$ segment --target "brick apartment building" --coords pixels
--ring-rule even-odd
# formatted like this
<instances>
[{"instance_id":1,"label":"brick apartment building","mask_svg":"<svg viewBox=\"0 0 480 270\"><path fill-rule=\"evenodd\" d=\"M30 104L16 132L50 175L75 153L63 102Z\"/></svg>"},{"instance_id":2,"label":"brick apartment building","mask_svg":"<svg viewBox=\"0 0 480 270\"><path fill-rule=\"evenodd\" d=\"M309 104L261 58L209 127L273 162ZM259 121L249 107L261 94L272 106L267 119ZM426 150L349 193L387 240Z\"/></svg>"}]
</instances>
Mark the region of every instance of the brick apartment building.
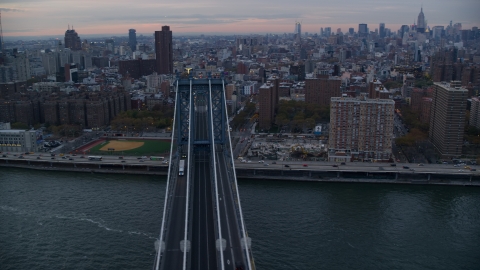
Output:
<instances>
[{"instance_id":1,"label":"brick apartment building","mask_svg":"<svg viewBox=\"0 0 480 270\"><path fill-rule=\"evenodd\" d=\"M433 87L424 89L418 88L413 88L411 94L411 107L412 111L418 115L421 122L425 123L429 123L430 119L430 110L432 101L433 91Z\"/></svg>"},{"instance_id":2,"label":"brick apartment building","mask_svg":"<svg viewBox=\"0 0 480 270\"><path fill-rule=\"evenodd\" d=\"M259 103L259 121L258 119L259 128L263 130L269 130L271 127L274 120L273 109L274 111L273 96L273 85L267 83L262 85L259 89L258 99Z\"/></svg>"},{"instance_id":3,"label":"brick apartment building","mask_svg":"<svg viewBox=\"0 0 480 270\"><path fill-rule=\"evenodd\" d=\"M119 68L119 72L124 78L128 75L132 78L137 79L142 78L140 77L150 75L155 72L156 66L156 61L155 59L151 59L147 60L137 59L139 60L130 60L120 61L118 62Z\"/></svg>"},{"instance_id":4,"label":"brick apartment building","mask_svg":"<svg viewBox=\"0 0 480 270\"><path fill-rule=\"evenodd\" d=\"M80 125L86 128L94 128L108 125L112 119L122 111L130 110L131 106L130 93L123 91L113 91L111 92L104 92L92 93L82 92L71 95L66 95L62 96L55 94L46 95L42 97L34 96L30 97L26 96L19 100L15 99L0 99L0 122L20 122L30 125L37 123L62 124L75 124Z\"/></svg>"},{"instance_id":5,"label":"brick apartment building","mask_svg":"<svg viewBox=\"0 0 480 270\"><path fill-rule=\"evenodd\" d=\"M318 75L318 78L305 80L305 101L309 103L313 103L322 106L330 106L330 99L333 97L341 97L341 82L340 78L336 77L330 77L327 75Z\"/></svg>"},{"instance_id":6,"label":"brick apartment building","mask_svg":"<svg viewBox=\"0 0 480 270\"><path fill-rule=\"evenodd\" d=\"M364 96L360 96L356 98L350 97L332 97L330 106L331 110L330 115L329 147L328 160L331 161L341 162L360 161L389 161L392 156L392 148L394 112L394 108L395 102L390 99L369 99Z\"/></svg>"},{"instance_id":7,"label":"brick apartment building","mask_svg":"<svg viewBox=\"0 0 480 270\"><path fill-rule=\"evenodd\" d=\"M155 41L155 48L156 58L155 71L160 74L171 74L174 72L173 67L173 59L172 32L169 26L162 26L162 31L155 31L154 35Z\"/></svg>"}]
</instances>

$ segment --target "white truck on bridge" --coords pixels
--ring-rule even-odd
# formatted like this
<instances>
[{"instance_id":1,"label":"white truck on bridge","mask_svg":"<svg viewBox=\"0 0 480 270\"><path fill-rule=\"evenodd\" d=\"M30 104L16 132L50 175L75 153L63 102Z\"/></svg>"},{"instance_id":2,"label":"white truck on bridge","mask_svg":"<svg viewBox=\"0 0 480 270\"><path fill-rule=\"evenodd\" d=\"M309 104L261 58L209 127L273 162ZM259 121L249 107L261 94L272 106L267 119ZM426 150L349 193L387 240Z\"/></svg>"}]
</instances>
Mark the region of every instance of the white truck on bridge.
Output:
<instances>
[{"instance_id":1,"label":"white truck on bridge","mask_svg":"<svg viewBox=\"0 0 480 270\"><path fill-rule=\"evenodd\" d=\"M179 176L183 176L184 174L185 164L185 160L180 160L179 167Z\"/></svg>"}]
</instances>

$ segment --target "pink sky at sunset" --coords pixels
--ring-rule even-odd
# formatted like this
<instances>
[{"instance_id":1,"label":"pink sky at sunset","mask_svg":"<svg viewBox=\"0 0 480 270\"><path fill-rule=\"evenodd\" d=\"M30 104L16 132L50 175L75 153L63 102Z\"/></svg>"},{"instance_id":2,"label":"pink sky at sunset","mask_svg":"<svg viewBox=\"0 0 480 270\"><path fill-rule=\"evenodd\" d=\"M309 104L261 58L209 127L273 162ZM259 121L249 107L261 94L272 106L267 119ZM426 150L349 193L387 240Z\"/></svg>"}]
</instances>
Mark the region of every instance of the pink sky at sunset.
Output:
<instances>
[{"instance_id":1,"label":"pink sky at sunset","mask_svg":"<svg viewBox=\"0 0 480 270\"><path fill-rule=\"evenodd\" d=\"M100 1L88 0L77 1L73 0L3 0L0 5L3 33L4 37L26 36L63 36L69 25L73 25L80 36L96 34L113 35L127 35L129 28L135 28L138 34L152 34L163 25L169 25L175 34L192 33L225 34L236 33L240 34L257 33L293 33L295 21L302 21L302 32L319 33L321 27L331 27L334 33L338 27L345 33L352 26L357 32L359 23L367 23L370 30L374 31L382 21L393 31L397 31L402 24L413 24L420 10L420 2L413 0L382 0L357 1L349 0L323 1L313 0L281 0L260 2L252 0L235 1L227 0L220 2L212 0L205 0L200 3L192 0L176 1L167 0L160 2L156 0L143 0L139 2L124 0L104 0ZM461 0L456 2L448 0L424 0L423 5L425 16L429 26L441 25L447 26L450 21L462 23L463 29L469 29L473 26L480 26L480 0Z\"/></svg>"}]
</instances>

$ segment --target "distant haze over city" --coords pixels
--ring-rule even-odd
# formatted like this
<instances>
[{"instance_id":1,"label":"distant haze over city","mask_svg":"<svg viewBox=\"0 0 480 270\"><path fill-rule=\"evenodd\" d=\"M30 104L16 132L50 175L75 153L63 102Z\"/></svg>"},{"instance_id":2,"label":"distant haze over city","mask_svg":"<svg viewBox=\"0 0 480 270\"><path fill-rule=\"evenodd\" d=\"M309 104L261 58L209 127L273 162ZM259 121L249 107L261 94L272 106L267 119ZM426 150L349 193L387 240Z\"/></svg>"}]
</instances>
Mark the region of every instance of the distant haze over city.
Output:
<instances>
[{"instance_id":1,"label":"distant haze over city","mask_svg":"<svg viewBox=\"0 0 480 270\"><path fill-rule=\"evenodd\" d=\"M91 1L93 0L73 1L3 0L0 6L2 27L4 38L15 37L40 36L62 37L69 25L74 27L83 38L89 35L126 35L130 28L136 29L138 34L151 34L163 25L169 25L176 35L189 34L213 34L288 33L293 32L295 20L302 23L302 32L318 33L321 27L331 27L334 31L340 27L344 33L352 26L357 32L359 23L367 23L370 31L374 31L381 23L385 23L387 28L396 31L404 24L410 25L414 23L422 5L429 28L438 25L448 25L450 21L461 24L464 29L480 25L480 1L476 0L426 0L422 2L411 0L398 1L386 0L353 1L349 0L324 1L310 0L288 1L283 0L271 1L255 1L251 0L237 1L171 1L145 0L137 2L121 0Z\"/></svg>"}]
</instances>

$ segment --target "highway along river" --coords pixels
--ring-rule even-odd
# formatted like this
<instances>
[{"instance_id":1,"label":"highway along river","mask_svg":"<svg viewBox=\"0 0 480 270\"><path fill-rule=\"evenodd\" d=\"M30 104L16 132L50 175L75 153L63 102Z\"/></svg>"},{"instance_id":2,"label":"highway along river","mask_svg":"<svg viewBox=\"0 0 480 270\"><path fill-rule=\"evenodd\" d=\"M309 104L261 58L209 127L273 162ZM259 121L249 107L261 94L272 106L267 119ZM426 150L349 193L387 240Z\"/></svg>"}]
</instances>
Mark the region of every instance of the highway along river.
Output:
<instances>
[{"instance_id":1,"label":"highway along river","mask_svg":"<svg viewBox=\"0 0 480 270\"><path fill-rule=\"evenodd\" d=\"M248 232L252 240L253 252L257 269L477 269L480 264L480 188L457 186L328 183L313 183L286 181L239 180L239 189ZM164 177L129 175L53 172L0 168L0 269L151 269L154 261L154 242L160 230L166 182Z\"/></svg>"}]
</instances>

